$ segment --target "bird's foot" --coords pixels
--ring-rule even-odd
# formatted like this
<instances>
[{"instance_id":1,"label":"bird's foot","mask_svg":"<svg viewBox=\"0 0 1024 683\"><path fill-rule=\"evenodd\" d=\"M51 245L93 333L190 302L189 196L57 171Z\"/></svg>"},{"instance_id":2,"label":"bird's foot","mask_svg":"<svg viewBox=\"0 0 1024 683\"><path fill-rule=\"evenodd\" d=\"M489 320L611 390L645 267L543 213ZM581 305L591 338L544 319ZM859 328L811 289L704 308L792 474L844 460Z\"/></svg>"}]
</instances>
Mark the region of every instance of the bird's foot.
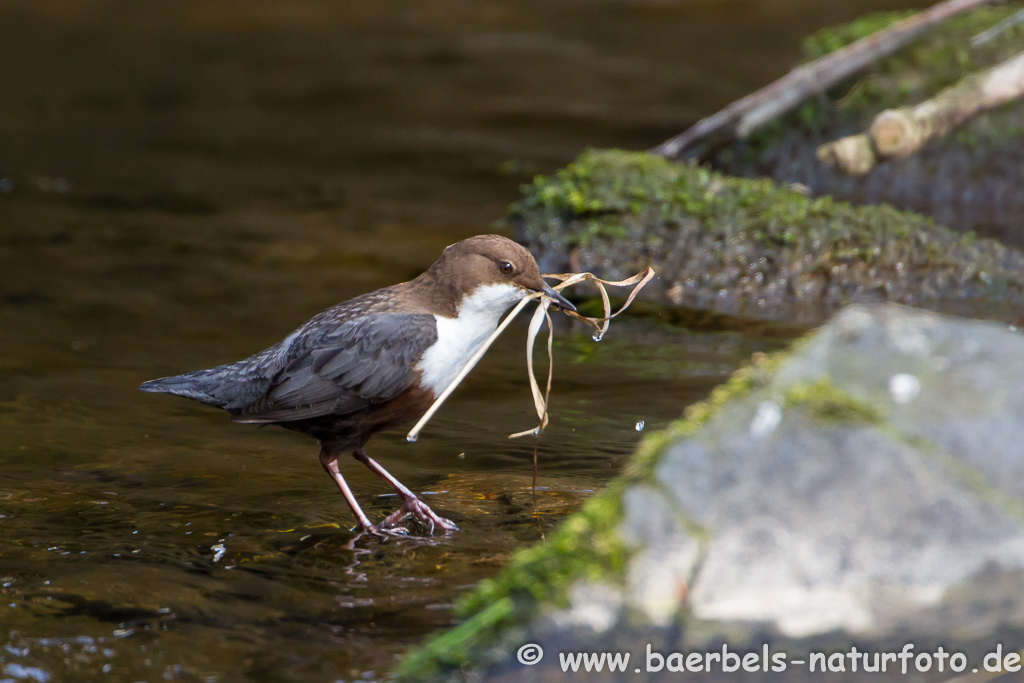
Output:
<instances>
[{"instance_id":1,"label":"bird's foot","mask_svg":"<svg viewBox=\"0 0 1024 683\"><path fill-rule=\"evenodd\" d=\"M405 500L403 506L387 517L378 527L392 533L396 529L395 525L410 515L412 515L422 523L429 528L429 532L432 536L436 528L440 528L445 535L458 529L455 523L434 513L428 506L417 498L413 497Z\"/></svg>"}]
</instances>

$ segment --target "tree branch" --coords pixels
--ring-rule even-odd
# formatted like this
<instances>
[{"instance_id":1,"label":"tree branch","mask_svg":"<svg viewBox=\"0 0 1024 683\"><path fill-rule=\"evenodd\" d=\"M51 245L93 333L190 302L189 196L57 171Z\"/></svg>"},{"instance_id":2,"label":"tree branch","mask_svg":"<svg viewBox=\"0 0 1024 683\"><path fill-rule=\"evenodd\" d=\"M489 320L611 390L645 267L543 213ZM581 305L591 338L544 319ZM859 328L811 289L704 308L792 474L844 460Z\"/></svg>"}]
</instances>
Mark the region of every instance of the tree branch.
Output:
<instances>
[{"instance_id":1,"label":"tree branch","mask_svg":"<svg viewBox=\"0 0 1024 683\"><path fill-rule=\"evenodd\" d=\"M847 137L822 145L817 152L819 160L838 166L842 172L852 175L864 175L881 161L904 158L914 153L930 141L943 137L979 113L1024 96L1024 52L988 70L968 76L942 91L934 97L915 106L883 111L875 117L867 133Z\"/></svg>"},{"instance_id":2,"label":"tree branch","mask_svg":"<svg viewBox=\"0 0 1024 683\"><path fill-rule=\"evenodd\" d=\"M807 98L823 91L866 67L878 59L889 55L938 24L960 13L998 0L945 0L920 13L897 22L886 29L860 39L845 47L797 68L765 87L732 103L717 113L700 121L679 135L652 149L652 153L671 159L680 159L693 143L714 133L730 131L740 138L745 138L755 129L792 109Z\"/></svg>"}]
</instances>

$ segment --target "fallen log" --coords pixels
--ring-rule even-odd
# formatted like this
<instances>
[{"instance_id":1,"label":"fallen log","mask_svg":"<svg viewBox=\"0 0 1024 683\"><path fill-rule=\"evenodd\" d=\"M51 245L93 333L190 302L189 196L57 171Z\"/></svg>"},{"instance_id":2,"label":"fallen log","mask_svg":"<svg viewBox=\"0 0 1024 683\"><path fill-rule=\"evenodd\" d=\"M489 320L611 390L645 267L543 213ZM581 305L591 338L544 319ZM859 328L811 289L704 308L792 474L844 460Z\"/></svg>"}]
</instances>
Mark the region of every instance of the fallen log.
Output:
<instances>
[{"instance_id":1,"label":"fallen log","mask_svg":"<svg viewBox=\"0 0 1024 683\"><path fill-rule=\"evenodd\" d=\"M883 111L875 117L866 133L844 137L818 147L817 156L822 162L834 165L847 175L864 175L882 161L904 158L914 153L930 141L943 137L979 113L1024 96L1024 52L988 70L968 76L932 98L912 107L905 107Z\"/></svg>"},{"instance_id":2,"label":"fallen log","mask_svg":"<svg viewBox=\"0 0 1024 683\"><path fill-rule=\"evenodd\" d=\"M1001 21L994 26L974 36L971 40L970 44L972 48L977 48L990 42L1005 32L1017 25L1024 22L1024 10L1021 10Z\"/></svg>"},{"instance_id":3,"label":"fallen log","mask_svg":"<svg viewBox=\"0 0 1024 683\"><path fill-rule=\"evenodd\" d=\"M985 4L992 4L998 0L945 0L928 9L895 23L888 28L865 37L809 63L797 67L781 78L759 90L736 101L712 116L704 118L682 133L652 149L651 153L675 160L682 158L693 143L715 133L730 131L740 138L745 138L755 129L792 109L809 97L819 93L861 70L877 60L893 53L933 27L958 14Z\"/></svg>"}]
</instances>

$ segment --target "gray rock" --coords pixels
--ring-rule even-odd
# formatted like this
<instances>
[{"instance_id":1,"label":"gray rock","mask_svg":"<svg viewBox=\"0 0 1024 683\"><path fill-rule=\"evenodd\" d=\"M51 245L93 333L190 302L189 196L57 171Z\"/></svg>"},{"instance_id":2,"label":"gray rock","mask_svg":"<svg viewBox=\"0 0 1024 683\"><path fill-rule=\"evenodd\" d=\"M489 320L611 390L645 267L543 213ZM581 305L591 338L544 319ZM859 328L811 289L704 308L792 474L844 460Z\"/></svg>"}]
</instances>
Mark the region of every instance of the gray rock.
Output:
<instances>
[{"instance_id":1,"label":"gray rock","mask_svg":"<svg viewBox=\"0 0 1024 683\"><path fill-rule=\"evenodd\" d=\"M610 566L568 566L551 551L531 549L534 564L514 563L508 572L529 571L534 585L568 585L559 595L535 590L488 596L494 605L503 602L506 618L487 621L488 606L469 616L482 627L460 631L458 670L451 665L451 639L442 638L408 660L403 676L493 680L562 680L559 652L630 652L629 673L586 673L586 680L737 680L718 663L711 674L647 669L649 652L716 652L757 653L760 668L762 648L808 662L810 653L897 652L912 642L915 655L944 646L946 652L963 652L971 670L999 643L1006 654L1024 647L1024 335L1004 325L958 319L890 304L850 307L785 355L759 360L666 433L648 438L629 474L610 488L620 520L587 542L621 548L606 554ZM819 681L806 665L792 665L783 672L747 671L743 680ZM515 653L523 643L539 643L547 654L538 665L520 665ZM876 680L879 674L853 671L845 653L843 681ZM586 525L569 519L564 534L584 534ZM565 566L575 567L569 581L558 573ZM551 545L577 548L562 537Z\"/></svg>"}]
</instances>

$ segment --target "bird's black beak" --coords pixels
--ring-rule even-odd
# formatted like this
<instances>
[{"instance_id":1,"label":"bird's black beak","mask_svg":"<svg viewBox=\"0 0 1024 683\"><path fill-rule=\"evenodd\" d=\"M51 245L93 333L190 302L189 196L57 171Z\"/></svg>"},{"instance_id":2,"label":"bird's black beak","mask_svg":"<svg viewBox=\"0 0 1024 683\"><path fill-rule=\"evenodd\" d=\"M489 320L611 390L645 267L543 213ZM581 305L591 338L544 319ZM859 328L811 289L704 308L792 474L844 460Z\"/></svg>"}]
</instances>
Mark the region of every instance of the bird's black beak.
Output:
<instances>
[{"instance_id":1,"label":"bird's black beak","mask_svg":"<svg viewBox=\"0 0 1024 683\"><path fill-rule=\"evenodd\" d=\"M553 300L560 308L574 312L576 312L576 307L563 296L549 285L545 282L543 289L541 290L545 295Z\"/></svg>"}]
</instances>

